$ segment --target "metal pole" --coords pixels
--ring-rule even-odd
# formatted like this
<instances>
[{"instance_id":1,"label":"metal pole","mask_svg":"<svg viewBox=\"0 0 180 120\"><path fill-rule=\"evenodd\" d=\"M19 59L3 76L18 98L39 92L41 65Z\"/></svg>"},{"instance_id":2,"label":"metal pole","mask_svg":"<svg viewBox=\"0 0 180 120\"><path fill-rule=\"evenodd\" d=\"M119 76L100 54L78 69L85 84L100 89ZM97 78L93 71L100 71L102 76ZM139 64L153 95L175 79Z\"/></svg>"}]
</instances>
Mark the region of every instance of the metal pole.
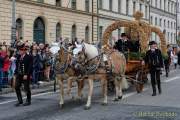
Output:
<instances>
[{"instance_id":1,"label":"metal pole","mask_svg":"<svg viewBox=\"0 0 180 120\"><path fill-rule=\"evenodd\" d=\"M151 21L152 23L151 18L151 2L149 1L148 5L149 3L149 23L151 26ZM152 39L152 32L150 35L149 41L153 40Z\"/></svg>"},{"instance_id":2,"label":"metal pole","mask_svg":"<svg viewBox=\"0 0 180 120\"><path fill-rule=\"evenodd\" d=\"M14 48L15 47L14 44L14 43L16 39L16 0L12 0L12 28L10 29L12 29L11 33L12 31L11 36L11 44Z\"/></svg>"},{"instance_id":3,"label":"metal pole","mask_svg":"<svg viewBox=\"0 0 180 120\"><path fill-rule=\"evenodd\" d=\"M100 49L101 48L102 42L99 37L99 1L97 0L97 39L100 45Z\"/></svg>"},{"instance_id":4,"label":"metal pole","mask_svg":"<svg viewBox=\"0 0 180 120\"><path fill-rule=\"evenodd\" d=\"M92 41L94 44L94 0L92 0Z\"/></svg>"},{"instance_id":5,"label":"metal pole","mask_svg":"<svg viewBox=\"0 0 180 120\"><path fill-rule=\"evenodd\" d=\"M176 0L176 44L178 40L178 29L177 31L178 27L178 0Z\"/></svg>"},{"instance_id":6,"label":"metal pole","mask_svg":"<svg viewBox=\"0 0 180 120\"><path fill-rule=\"evenodd\" d=\"M150 15L151 11L150 13L151 8L151 4L149 0L148 5L149 3L149 24L151 24L151 20L150 17L151 19Z\"/></svg>"}]
</instances>

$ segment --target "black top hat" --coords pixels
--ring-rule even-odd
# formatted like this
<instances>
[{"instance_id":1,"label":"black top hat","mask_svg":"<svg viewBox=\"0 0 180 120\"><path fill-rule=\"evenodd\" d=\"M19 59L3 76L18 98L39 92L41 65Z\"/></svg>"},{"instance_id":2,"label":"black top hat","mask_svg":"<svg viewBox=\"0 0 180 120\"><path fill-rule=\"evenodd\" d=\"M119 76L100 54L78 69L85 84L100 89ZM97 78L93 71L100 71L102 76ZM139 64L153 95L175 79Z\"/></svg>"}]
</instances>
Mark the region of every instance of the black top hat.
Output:
<instances>
[{"instance_id":1,"label":"black top hat","mask_svg":"<svg viewBox=\"0 0 180 120\"><path fill-rule=\"evenodd\" d=\"M122 37L126 37L127 36L126 33L122 33L121 36Z\"/></svg>"},{"instance_id":2,"label":"black top hat","mask_svg":"<svg viewBox=\"0 0 180 120\"><path fill-rule=\"evenodd\" d=\"M158 44L154 41L151 41L150 40L149 45L151 45Z\"/></svg>"},{"instance_id":3,"label":"black top hat","mask_svg":"<svg viewBox=\"0 0 180 120\"><path fill-rule=\"evenodd\" d=\"M27 50L27 46L26 48L25 44L22 44L18 46L18 49L21 50Z\"/></svg>"}]
</instances>

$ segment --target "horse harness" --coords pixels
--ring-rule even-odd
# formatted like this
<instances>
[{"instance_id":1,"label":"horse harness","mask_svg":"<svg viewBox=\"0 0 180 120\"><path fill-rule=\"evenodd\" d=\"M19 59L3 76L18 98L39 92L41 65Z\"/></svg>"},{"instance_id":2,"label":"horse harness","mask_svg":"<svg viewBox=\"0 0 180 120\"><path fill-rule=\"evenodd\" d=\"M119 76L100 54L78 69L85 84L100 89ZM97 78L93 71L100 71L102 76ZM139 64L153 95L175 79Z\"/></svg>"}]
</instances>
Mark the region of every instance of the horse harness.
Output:
<instances>
[{"instance_id":1,"label":"horse harness","mask_svg":"<svg viewBox=\"0 0 180 120\"><path fill-rule=\"evenodd\" d=\"M112 60L110 64L106 61L103 60L103 57L106 56L106 57L111 59L110 56L114 51L115 53L115 50L111 50L110 53L106 54L104 53L106 52L102 52L98 55L93 58L91 58L91 59L84 62L85 63L80 63L86 68L84 73L84 70L82 74L89 75L90 74L94 74L97 70L99 67L105 67L106 71L106 73L113 75L112 74ZM98 60L97 64L89 65L89 61L90 62L94 60L97 59L98 59ZM86 56L85 52L86 51L83 51L85 57L87 58L87 54ZM105 65L102 65L102 61L103 61ZM84 50L84 47L83 49Z\"/></svg>"}]
</instances>

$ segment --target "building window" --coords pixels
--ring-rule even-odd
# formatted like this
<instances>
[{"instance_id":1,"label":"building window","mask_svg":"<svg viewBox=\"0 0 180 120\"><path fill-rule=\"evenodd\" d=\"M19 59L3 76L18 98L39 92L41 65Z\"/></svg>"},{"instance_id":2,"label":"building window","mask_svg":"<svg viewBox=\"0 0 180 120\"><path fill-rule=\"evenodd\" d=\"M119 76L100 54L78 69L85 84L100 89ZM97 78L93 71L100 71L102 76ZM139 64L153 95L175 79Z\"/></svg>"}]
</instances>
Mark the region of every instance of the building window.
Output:
<instances>
[{"instance_id":1,"label":"building window","mask_svg":"<svg viewBox=\"0 0 180 120\"><path fill-rule=\"evenodd\" d=\"M173 11L173 1L171 4L171 13L175 13Z\"/></svg>"},{"instance_id":2,"label":"building window","mask_svg":"<svg viewBox=\"0 0 180 120\"><path fill-rule=\"evenodd\" d=\"M174 39L176 42L177 37L176 39L176 34L174 32Z\"/></svg>"},{"instance_id":3,"label":"building window","mask_svg":"<svg viewBox=\"0 0 180 120\"><path fill-rule=\"evenodd\" d=\"M179 8L180 10L180 7L179 2L176 6L175 4L175 13L178 12L179 13L180 12ZM178 8L176 8L176 7L177 7ZM176 10L177 9L177 12Z\"/></svg>"},{"instance_id":4,"label":"building window","mask_svg":"<svg viewBox=\"0 0 180 120\"><path fill-rule=\"evenodd\" d=\"M113 5L113 0L109 0L109 10L112 11Z\"/></svg>"},{"instance_id":5,"label":"building window","mask_svg":"<svg viewBox=\"0 0 180 120\"><path fill-rule=\"evenodd\" d=\"M145 9L145 17L147 20L148 16L148 6L146 4Z\"/></svg>"},{"instance_id":6,"label":"building window","mask_svg":"<svg viewBox=\"0 0 180 120\"><path fill-rule=\"evenodd\" d=\"M155 25L157 25L157 18L155 18Z\"/></svg>"},{"instance_id":7,"label":"building window","mask_svg":"<svg viewBox=\"0 0 180 120\"><path fill-rule=\"evenodd\" d=\"M136 1L133 1L133 13L137 12L136 11Z\"/></svg>"},{"instance_id":8,"label":"building window","mask_svg":"<svg viewBox=\"0 0 180 120\"><path fill-rule=\"evenodd\" d=\"M168 31L168 42L169 40L169 36L170 36Z\"/></svg>"},{"instance_id":9,"label":"building window","mask_svg":"<svg viewBox=\"0 0 180 120\"><path fill-rule=\"evenodd\" d=\"M121 29L119 27L118 32L118 39L122 38L121 37Z\"/></svg>"},{"instance_id":10,"label":"building window","mask_svg":"<svg viewBox=\"0 0 180 120\"><path fill-rule=\"evenodd\" d=\"M164 27L166 27L166 20L164 20Z\"/></svg>"},{"instance_id":11,"label":"building window","mask_svg":"<svg viewBox=\"0 0 180 120\"><path fill-rule=\"evenodd\" d=\"M89 43L89 26L86 26L85 31L85 42Z\"/></svg>"},{"instance_id":12,"label":"building window","mask_svg":"<svg viewBox=\"0 0 180 120\"><path fill-rule=\"evenodd\" d=\"M176 14L176 10L178 14L179 10L178 3L175 3L174 6L174 14Z\"/></svg>"},{"instance_id":13,"label":"building window","mask_svg":"<svg viewBox=\"0 0 180 120\"><path fill-rule=\"evenodd\" d=\"M56 6L61 7L61 0L56 0Z\"/></svg>"},{"instance_id":14,"label":"building window","mask_svg":"<svg viewBox=\"0 0 180 120\"><path fill-rule=\"evenodd\" d=\"M73 25L72 28L71 37L73 41L75 40L76 36L76 25Z\"/></svg>"},{"instance_id":15,"label":"building window","mask_svg":"<svg viewBox=\"0 0 180 120\"><path fill-rule=\"evenodd\" d=\"M23 23L22 19L18 18L16 21L16 36L17 40L19 40L23 39Z\"/></svg>"},{"instance_id":16,"label":"building window","mask_svg":"<svg viewBox=\"0 0 180 120\"><path fill-rule=\"evenodd\" d=\"M56 28L56 40L60 39L62 36L61 28L61 24L59 23L57 23Z\"/></svg>"},{"instance_id":17,"label":"building window","mask_svg":"<svg viewBox=\"0 0 180 120\"><path fill-rule=\"evenodd\" d=\"M112 41L112 34L111 32L109 39L109 43L111 46L113 42Z\"/></svg>"},{"instance_id":18,"label":"building window","mask_svg":"<svg viewBox=\"0 0 180 120\"><path fill-rule=\"evenodd\" d=\"M150 22L152 25L153 23L153 17L151 15Z\"/></svg>"},{"instance_id":19,"label":"building window","mask_svg":"<svg viewBox=\"0 0 180 120\"><path fill-rule=\"evenodd\" d=\"M155 7L158 8L158 0L155 0Z\"/></svg>"},{"instance_id":20,"label":"building window","mask_svg":"<svg viewBox=\"0 0 180 120\"><path fill-rule=\"evenodd\" d=\"M169 24L170 24L168 20L168 29L170 26Z\"/></svg>"},{"instance_id":21,"label":"building window","mask_svg":"<svg viewBox=\"0 0 180 120\"><path fill-rule=\"evenodd\" d=\"M44 0L37 0L37 2L44 3Z\"/></svg>"},{"instance_id":22,"label":"building window","mask_svg":"<svg viewBox=\"0 0 180 120\"><path fill-rule=\"evenodd\" d=\"M159 25L162 26L162 18L160 18L160 20Z\"/></svg>"},{"instance_id":23,"label":"building window","mask_svg":"<svg viewBox=\"0 0 180 120\"><path fill-rule=\"evenodd\" d=\"M89 0L85 0L85 8L86 12L89 12Z\"/></svg>"},{"instance_id":24,"label":"building window","mask_svg":"<svg viewBox=\"0 0 180 120\"><path fill-rule=\"evenodd\" d=\"M160 0L160 9L162 9L162 0Z\"/></svg>"},{"instance_id":25,"label":"building window","mask_svg":"<svg viewBox=\"0 0 180 120\"><path fill-rule=\"evenodd\" d=\"M164 11L166 8L166 0L164 0Z\"/></svg>"},{"instance_id":26,"label":"building window","mask_svg":"<svg viewBox=\"0 0 180 120\"><path fill-rule=\"evenodd\" d=\"M140 2L140 10L142 13L142 4Z\"/></svg>"},{"instance_id":27,"label":"building window","mask_svg":"<svg viewBox=\"0 0 180 120\"><path fill-rule=\"evenodd\" d=\"M126 15L130 14L129 13L129 0L126 0Z\"/></svg>"},{"instance_id":28,"label":"building window","mask_svg":"<svg viewBox=\"0 0 180 120\"><path fill-rule=\"evenodd\" d=\"M173 22L171 22L171 30L173 27Z\"/></svg>"},{"instance_id":29,"label":"building window","mask_svg":"<svg viewBox=\"0 0 180 120\"><path fill-rule=\"evenodd\" d=\"M75 10L76 8L76 0L71 0L71 8Z\"/></svg>"},{"instance_id":30,"label":"building window","mask_svg":"<svg viewBox=\"0 0 180 120\"><path fill-rule=\"evenodd\" d=\"M33 40L37 43L45 43L45 24L42 18L40 17L38 17L34 22L33 32L34 30L33 35Z\"/></svg>"},{"instance_id":31,"label":"building window","mask_svg":"<svg viewBox=\"0 0 180 120\"><path fill-rule=\"evenodd\" d=\"M99 0L99 8L102 9L103 7L103 0Z\"/></svg>"},{"instance_id":32,"label":"building window","mask_svg":"<svg viewBox=\"0 0 180 120\"><path fill-rule=\"evenodd\" d=\"M176 23L174 21L174 29L176 29Z\"/></svg>"},{"instance_id":33,"label":"building window","mask_svg":"<svg viewBox=\"0 0 180 120\"><path fill-rule=\"evenodd\" d=\"M121 13L121 0L118 0L118 12Z\"/></svg>"},{"instance_id":34,"label":"building window","mask_svg":"<svg viewBox=\"0 0 180 120\"><path fill-rule=\"evenodd\" d=\"M102 41L103 33L103 26L100 26L99 29L99 40Z\"/></svg>"},{"instance_id":35,"label":"building window","mask_svg":"<svg viewBox=\"0 0 180 120\"><path fill-rule=\"evenodd\" d=\"M168 0L168 12L170 12L170 2Z\"/></svg>"}]
</instances>

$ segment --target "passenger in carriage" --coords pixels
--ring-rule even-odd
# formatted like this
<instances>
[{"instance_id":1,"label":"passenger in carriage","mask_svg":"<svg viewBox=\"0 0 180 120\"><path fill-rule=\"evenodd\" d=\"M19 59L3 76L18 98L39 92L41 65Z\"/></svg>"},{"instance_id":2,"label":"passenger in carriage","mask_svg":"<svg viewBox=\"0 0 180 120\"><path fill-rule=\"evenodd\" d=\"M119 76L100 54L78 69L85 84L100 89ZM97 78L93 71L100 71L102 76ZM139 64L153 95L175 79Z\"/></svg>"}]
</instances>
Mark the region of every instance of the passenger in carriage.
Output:
<instances>
[{"instance_id":1,"label":"passenger in carriage","mask_svg":"<svg viewBox=\"0 0 180 120\"><path fill-rule=\"evenodd\" d=\"M140 50L140 45L139 40L137 40L133 41L129 40L129 48L128 46L129 52L139 52Z\"/></svg>"},{"instance_id":2,"label":"passenger in carriage","mask_svg":"<svg viewBox=\"0 0 180 120\"><path fill-rule=\"evenodd\" d=\"M114 49L116 49L121 52L124 53L128 52L129 44L128 38L126 34L124 32L123 34L122 32L121 37L116 43L115 41Z\"/></svg>"}]
</instances>

